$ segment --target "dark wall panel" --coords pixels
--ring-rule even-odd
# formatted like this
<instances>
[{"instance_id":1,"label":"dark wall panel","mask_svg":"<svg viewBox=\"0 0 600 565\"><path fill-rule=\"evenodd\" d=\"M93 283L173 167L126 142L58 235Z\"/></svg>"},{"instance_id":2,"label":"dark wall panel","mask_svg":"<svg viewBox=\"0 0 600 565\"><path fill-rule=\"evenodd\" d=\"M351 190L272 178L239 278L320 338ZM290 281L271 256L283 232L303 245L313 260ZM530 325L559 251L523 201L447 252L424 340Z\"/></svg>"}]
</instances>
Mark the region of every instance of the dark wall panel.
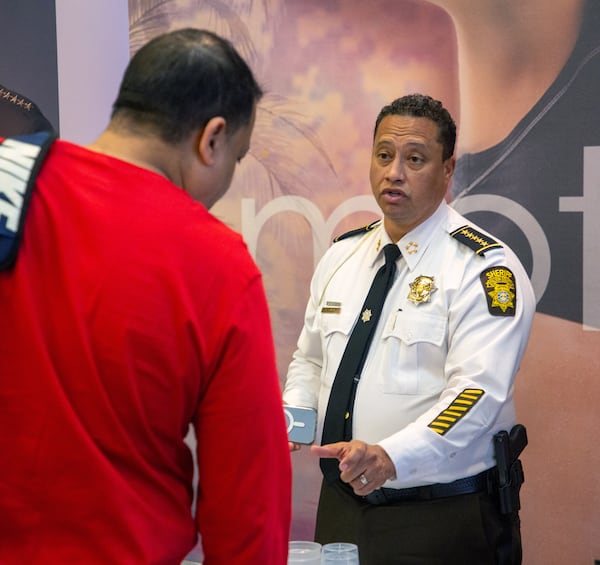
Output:
<instances>
[{"instance_id":1,"label":"dark wall panel","mask_svg":"<svg viewBox=\"0 0 600 565\"><path fill-rule=\"evenodd\" d=\"M58 131L59 124L56 24L55 0L0 0L0 83L9 89L17 91L35 102Z\"/></svg>"}]
</instances>

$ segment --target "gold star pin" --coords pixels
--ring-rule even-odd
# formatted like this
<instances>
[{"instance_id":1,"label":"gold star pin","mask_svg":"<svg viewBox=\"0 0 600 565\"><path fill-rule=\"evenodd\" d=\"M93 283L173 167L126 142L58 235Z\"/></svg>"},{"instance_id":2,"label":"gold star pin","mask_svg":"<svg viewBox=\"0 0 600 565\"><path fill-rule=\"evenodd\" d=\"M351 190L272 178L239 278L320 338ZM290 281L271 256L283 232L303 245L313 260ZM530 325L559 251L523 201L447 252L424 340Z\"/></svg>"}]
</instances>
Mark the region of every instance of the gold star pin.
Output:
<instances>
[{"instance_id":1,"label":"gold star pin","mask_svg":"<svg viewBox=\"0 0 600 565\"><path fill-rule=\"evenodd\" d=\"M365 323L369 322L372 316L372 311L369 309L365 309L362 314L361 318L364 323Z\"/></svg>"},{"instance_id":2,"label":"gold star pin","mask_svg":"<svg viewBox=\"0 0 600 565\"><path fill-rule=\"evenodd\" d=\"M409 241L405 247L406 252L409 254L413 254L417 253L419 247L418 243L411 240L412 241Z\"/></svg>"}]
</instances>

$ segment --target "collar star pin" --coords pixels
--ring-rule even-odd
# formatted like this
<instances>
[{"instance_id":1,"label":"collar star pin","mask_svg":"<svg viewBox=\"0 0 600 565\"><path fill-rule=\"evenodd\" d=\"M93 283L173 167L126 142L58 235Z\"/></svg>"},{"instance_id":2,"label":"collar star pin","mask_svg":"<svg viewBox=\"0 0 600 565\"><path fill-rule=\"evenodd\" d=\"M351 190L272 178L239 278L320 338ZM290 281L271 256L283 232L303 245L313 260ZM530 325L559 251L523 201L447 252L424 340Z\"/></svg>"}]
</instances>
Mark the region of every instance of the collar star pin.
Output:
<instances>
[{"instance_id":1,"label":"collar star pin","mask_svg":"<svg viewBox=\"0 0 600 565\"><path fill-rule=\"evenodd\" d=\"M413 254L417 253L419 245L418 243L411 240L406 244L405 249L408 255L409 254Z\"/></svg>"},{"instance_id":2,"label":"collar star pin","mask_svg":"<svg viewBox=\"0 0 600 565\"><path fill-rule=\"evenodd\" d=\"M365 309L362 314L361 319L364 322L362 323L366 323L369 322L372 316L372 311L369 309Z\"/></svg>"}]
</instances>

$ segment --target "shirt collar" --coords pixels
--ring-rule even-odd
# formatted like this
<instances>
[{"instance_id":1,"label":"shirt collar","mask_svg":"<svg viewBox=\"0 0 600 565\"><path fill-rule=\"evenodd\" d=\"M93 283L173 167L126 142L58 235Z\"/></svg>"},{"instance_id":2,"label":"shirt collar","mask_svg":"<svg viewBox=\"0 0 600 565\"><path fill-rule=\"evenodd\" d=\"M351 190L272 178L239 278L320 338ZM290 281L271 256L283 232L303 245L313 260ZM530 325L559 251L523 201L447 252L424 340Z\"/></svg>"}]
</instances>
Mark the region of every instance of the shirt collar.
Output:
<instances>
[{"instance_id":1,"label":"shirt collar","mask_svg":"<svg viewBox=\"0 0 600 565\"><path fill-rule=\"evenodd\" d=\"M397 244L411 272L416 267L420 260L424 255L431 241L436 236L438 231L436 228L444 223L448 215L447 206L444 200L432 215L397 242ZM370 253L370 263L373 267L383 252L383 247L387 244L392 242L381 222L372 241Z\"/></svg>"},{"instance_id":2,"label":"shirt collar","mask_svg":"<svg viewBox=\"0 0 600 565\"><path fill-rule=\"evenodd\" d=\"M383 220L376 229L376 233L372 234L374 235L370 244L369 257L369 263L371 267L374 267L376 263L380 262L380 259L383 255L383 248L388 244L393 243L386 231L383 225Z\"/></svg>"}]
</instances>

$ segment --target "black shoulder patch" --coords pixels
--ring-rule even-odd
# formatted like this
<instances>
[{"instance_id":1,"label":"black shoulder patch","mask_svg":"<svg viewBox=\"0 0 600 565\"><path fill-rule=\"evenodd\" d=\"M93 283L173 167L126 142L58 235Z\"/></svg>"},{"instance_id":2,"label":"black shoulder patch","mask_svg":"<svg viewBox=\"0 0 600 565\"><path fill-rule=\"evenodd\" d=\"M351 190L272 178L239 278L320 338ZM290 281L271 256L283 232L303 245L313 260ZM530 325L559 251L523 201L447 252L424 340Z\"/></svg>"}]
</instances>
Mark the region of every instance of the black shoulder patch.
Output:
<instances>
[{"instance_id":1,"label":"black shoulder patch","mask_svg":"<svg viewBox=\"0 0 600 565\"><path fill-rule=\"evenodd\" d=\"M480 278L487 301L489 313L495 316L515 316L517 297L516 281L513 273L506 267L499 266L486 269L481 273Z\"/></svg>"},{"instance_id":2,"label":"black shoulder patch","mask_svg":"<svg viewBox=\"0 0 600 565\"><path fill-rule=\"evenodd\" d=\"M467 225L465 225L450 233L450 235L473 250L477 255L484 255L489 249L500 248L503 246L489 236L478 231Z\"/></svg>"},{"instance_id":3,"label":"black shoulder patch","mask_svg":"<svg viewBox=\"0 0 600 565\"><path fill-rule=\"evenodd\" d=\"M40 132L34 134L5 139L0 144L0 270L10 268L15 261L22 235L25 216L34 186L35 179L51 145L56 137L52 132Z\"/></svg>"},{"instance_id":4,"label":"black shoulder patch","mask_svg":"<svg viewBox=\"0 0 600 565\"><path fill-rule=\"evenodd\" d=\"M335 243L342 240L356 235L363 234L375 228L381 221L381 219L378 219L370 224L351 230L340 235L334 238L333 242Z\"/></svg>"}]
</instances>

